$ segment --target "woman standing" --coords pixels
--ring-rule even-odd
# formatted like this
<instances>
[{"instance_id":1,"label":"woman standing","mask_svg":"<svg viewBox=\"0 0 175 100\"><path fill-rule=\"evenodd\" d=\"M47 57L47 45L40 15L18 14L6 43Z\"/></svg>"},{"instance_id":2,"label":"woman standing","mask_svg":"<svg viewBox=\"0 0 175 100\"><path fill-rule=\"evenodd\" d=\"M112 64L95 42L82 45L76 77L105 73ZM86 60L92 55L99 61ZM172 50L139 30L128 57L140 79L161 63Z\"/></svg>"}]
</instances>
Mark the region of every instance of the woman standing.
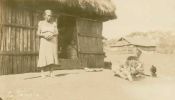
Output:
<instances>
[{"instance_id":1,"label":"woman standing","mask_svg":"<svg viewBox=\"0 0 175 100\"><path fill-rule=\"evenodd\" d=\"M39 57L38 63L37 67L41 68L41 76L44 77L46 76L42 73L44 73L44 69L45 67L49 67L50 71L50 76L53 77L52 70L53 70L52 66L55 65L59 65L58 58L57 41L58 31L57 27L57 23L52 20L52 11L50 10L45 10L44 15L44 20L43 20L38 23L38 29L37 33L40 38L40 42Z\"/></svg>"}]
</instances>

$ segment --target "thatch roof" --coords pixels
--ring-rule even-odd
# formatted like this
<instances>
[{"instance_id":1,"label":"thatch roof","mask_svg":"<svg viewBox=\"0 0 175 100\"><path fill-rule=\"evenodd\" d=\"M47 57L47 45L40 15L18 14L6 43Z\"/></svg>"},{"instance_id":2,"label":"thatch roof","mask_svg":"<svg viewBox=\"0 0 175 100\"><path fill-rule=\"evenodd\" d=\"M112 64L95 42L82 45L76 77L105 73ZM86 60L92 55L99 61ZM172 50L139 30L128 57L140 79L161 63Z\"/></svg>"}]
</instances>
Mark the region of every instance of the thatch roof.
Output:
<instances>
[{"instance_id":1,"label":"thatch roof","mask_svg":"<svg viewBox=\"0 0 175 100\"><path fill-rule=\"evenodd\" d=\"M130 45L140 46L149 47L156 47L157 46L156 42L151 40L147 38L143 38L139 37L138 39L138 37L134 38L122 37L119 39L118 40L118 41L110 46L113 47L118 47Z\"/></svg>"},{"instance_id":2,"label":"thatch roof","mask_svg":"<svg viewBox=\"0 0 175 100\"><path fill-rule=\"evenodd\" d=\"M111 0L8 0L11 1L9 2L14 1L13 4L16 2L16 4L18 4L30 7L34 6L35 8L44 9L52 9L58 12L62 12L75 15L89 18L94 19L98 19L107 20L116 18L115 9L116 9L114 4L113 4Z\"/></svg>"}]
</instances>

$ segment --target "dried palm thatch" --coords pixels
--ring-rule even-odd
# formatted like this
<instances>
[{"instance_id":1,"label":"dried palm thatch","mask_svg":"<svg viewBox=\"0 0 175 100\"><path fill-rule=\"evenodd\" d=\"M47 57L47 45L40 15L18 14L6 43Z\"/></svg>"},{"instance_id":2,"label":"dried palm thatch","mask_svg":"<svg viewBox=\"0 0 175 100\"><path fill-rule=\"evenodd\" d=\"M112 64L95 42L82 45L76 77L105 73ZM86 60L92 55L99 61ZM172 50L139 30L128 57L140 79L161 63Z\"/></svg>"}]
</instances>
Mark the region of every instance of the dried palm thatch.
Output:
<instances>
[{"instance_id":1,"label":"dried palm thatch","mask_svg":"<svg viewBox=\"0 0 175 100\"><path fill-rule=\"evenodd\" d=\"M45 9L47 8L62 12L71 14L81 16L90 18L94 19L98 19L107 20L116 18L115 9L116 9L114 4L113 4L111 0L8 0L10 1L14 1L13 5L14 4L19 4L24 6L28 5L30 7L35 6L33 7Z\"/></svg>"}]
</instances>

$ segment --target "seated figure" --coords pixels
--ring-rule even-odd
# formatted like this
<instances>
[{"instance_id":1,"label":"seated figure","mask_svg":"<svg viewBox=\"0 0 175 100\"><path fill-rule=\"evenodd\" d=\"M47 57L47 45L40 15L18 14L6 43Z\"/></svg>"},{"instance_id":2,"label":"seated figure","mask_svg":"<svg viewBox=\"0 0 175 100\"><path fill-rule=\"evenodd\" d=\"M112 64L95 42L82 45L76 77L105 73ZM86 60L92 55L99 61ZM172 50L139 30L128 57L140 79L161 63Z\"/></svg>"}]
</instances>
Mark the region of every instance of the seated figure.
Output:
<instances>
[{"instance_id":1,"label":"seated figure","mask_svg":"<svg viewBox=\"0 0 175 100\"><path fill-rule=\"evenodd\" d=\"M125 64L119 66L119 68L116 74L120 77L126 79L130 80L128 81L133 81L133 79L138 77L143 76L144 72L143 64L139 61L137 60L127 60L125 63Z\"/></svg>"},{"instance_id":2,"label":"seated figure","mask_svg":"<svg viewBox=\"0 0 175 100\"><path fill-rule=\"evenodd\" d=\"M139 50L138 50L136 54L136 56L131 56L127 57L127 58L124 64L119 65L119 69L116 71L115 70L115 75L116 75L122 78L127 79L130 81L133 81L133 79L139 77L144 76L144 72L143 63L139 61L139 58L142 52Z\"/></svg>"}]
</instances>

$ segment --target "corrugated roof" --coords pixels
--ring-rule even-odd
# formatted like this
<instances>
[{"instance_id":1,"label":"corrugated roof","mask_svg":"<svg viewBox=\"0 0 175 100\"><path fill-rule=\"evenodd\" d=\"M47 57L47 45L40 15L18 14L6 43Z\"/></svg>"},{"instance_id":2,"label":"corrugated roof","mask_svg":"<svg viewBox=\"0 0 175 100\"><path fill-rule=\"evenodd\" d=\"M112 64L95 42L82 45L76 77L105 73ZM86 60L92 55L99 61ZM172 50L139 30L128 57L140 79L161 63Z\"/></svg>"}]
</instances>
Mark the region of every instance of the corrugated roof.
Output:
<instances>
[{"instance_id":1,"label":"corrugated roof","mask_svg":"<svg viewBox=\"0 0 175 100\"><path fill-rule=\"evenodd\" d=\"M128 38L130 37L121 37L117 42L111 45L111 46L115 47L113 46L120 46L131 45L144 46L157 46L156 42L148 38L140 37Z\"/></svg>"}]
</instances>

